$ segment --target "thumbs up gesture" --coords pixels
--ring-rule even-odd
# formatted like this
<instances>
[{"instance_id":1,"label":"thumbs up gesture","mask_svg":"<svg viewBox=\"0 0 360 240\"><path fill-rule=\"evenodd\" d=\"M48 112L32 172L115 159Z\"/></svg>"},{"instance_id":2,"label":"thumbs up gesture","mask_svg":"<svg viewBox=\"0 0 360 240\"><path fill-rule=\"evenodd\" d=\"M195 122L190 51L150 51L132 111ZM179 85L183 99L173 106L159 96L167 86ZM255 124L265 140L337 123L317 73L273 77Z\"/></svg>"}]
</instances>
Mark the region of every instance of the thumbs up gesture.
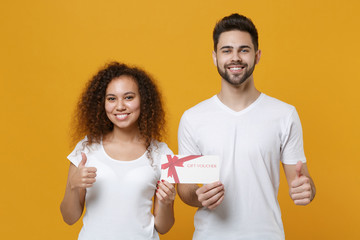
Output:
<instances>
[{"instance_id":1,"label":"thumbs up gesture","mask_svg":"<svg viewBox=\"0 0 360 240\"><path fill-rule=\"evenodd\" d=\"M85 167L86 161L87 163L87 158L86 154L82 152L81 155L82 155L82 159L78 166L76 171L73 174L70 179L70 184L72 189L79 188L88 188L93 186L93 184L96 180L96 173L97 169L94 167Z\"/></svg>"},{"instance_id":2,"label":"thumbs up gesture","mask_svg":"<svg viewBox=\"0 0 360 240\"><path fill-rule=\"evenodd\" d=\"M311 184L311 178L303 174L303 163L300 161L298 161L295 168L296 173L295 180L294 178L290 184L290 188L289 192L291 197L296 205L306 205L310 203L314 195Z\"/></svg>"}]
</instances>

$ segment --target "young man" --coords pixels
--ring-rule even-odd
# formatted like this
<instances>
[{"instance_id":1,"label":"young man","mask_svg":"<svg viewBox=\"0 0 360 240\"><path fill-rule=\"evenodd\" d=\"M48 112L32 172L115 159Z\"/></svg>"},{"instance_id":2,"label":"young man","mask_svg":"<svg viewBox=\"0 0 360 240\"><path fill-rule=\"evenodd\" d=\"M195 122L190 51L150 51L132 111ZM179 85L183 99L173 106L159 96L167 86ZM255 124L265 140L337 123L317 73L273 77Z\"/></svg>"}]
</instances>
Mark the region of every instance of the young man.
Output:
<instances>
[{"instance_id":1,"label":"young man","mask_svg":"<svg viewBox=\"0 0 360 240\"><path fill-rule=\"evenodd\" d=\"M302 129L298 115L294 107L262 93L255 88L253 74L255 66L260 60L261 52L258 48L258 35L255 27L251 20L241 15L233 14L222 19L215 27L213 34L214 45L213 58L215 64L221 77L221 89L219 93L211 98L200 103L184 113L180 123L178 137L180 155L194 154L211 155L219 155L221 160L220 181L202 186L187 184L178 184L178 194L185 203L199 208L195 216L195 231L193 239L203 239L210 240L229 239L274 240L285 239L280 210L277 198L279 183L280 161L283 166L289 186L290 195L296 205L306 205L311 202L315 195L315 186L308 172L303 148Z\"/></svg>"}]
</instances>

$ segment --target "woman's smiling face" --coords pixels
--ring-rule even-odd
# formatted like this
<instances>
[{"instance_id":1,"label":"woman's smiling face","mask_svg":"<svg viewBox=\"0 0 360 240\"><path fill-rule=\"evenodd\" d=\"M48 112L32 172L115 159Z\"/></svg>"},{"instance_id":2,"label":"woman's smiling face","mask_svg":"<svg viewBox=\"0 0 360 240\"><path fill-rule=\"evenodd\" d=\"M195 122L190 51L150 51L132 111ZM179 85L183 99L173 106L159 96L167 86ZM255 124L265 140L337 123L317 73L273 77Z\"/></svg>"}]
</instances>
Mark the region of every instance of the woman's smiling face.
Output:
<instances>
[{"instance_id":1,"label":"woman's smiling face","mask_svg":"<svg viewBox=\"0 0 360 240\"><path fill-rule=\"evenodd\" d=\"M133 78L129 76L124 75L119 77L112 80L108 85L106 90L105 101L105 109L108 119L114 124L114 128L127 129L138 127L137 123L140 115L140 96L137 84Z\"/></svg>"}]
</instances>

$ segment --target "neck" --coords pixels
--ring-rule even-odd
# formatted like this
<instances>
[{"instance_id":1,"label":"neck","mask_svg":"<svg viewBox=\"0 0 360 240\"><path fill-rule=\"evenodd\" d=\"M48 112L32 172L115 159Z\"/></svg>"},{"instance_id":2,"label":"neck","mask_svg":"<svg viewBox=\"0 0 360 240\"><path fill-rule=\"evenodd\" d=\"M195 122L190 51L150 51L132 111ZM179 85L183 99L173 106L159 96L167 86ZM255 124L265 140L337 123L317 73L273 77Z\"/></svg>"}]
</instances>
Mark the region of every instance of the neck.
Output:
<instances>
[{"instance_id":1,"label":"neck","mask_svg":"<svg viewBox=\"0 0 360 240\"><path fill-rule=\"evenodd\" d=\"M140 136L140 132L138 128L136 127L128 129L122 129L115 126L114 125L114 129L104 137L103 141L120 142L126 143L133 142L139 142L141 137Z\"/></svg>"},{"instance_id":2,"label":"neck","mask_svg":"<svg viewBox=\"0 0 360 240\"><path fill-rule=\"evenodd\" d=\"M244 109L250 105L252 103L259 97L260 93L255 87L254 83L253 78L251 75L245 82L238 86L235 86L230 84L222 78L221 85L221 90L218 95L217 95L221 102L230 108L235 111L240 111Z\"/></svg>"}]
</instances>

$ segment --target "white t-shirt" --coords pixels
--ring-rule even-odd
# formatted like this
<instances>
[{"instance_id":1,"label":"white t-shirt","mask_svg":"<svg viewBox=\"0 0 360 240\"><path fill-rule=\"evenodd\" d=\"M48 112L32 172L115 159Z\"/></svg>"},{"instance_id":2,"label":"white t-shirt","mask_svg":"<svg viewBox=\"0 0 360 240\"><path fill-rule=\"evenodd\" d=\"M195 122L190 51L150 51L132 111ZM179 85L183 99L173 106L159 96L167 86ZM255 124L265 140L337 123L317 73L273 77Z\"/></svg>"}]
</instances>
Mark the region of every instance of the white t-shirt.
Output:
<instances>
[{"instance_id":1,"label":"white t-shirt","mask_svg":"<svg viewBox=\"0 0 360 240\"><path fill-rule=\"evenodd\" d=\"M279 184L279 175L280 161L286 164L296 164L299 160L306 162L303 148L302 129L298 115L294 107L262 93L256 101L242 111L236 112L229 108L220 101L216 95L211 98L200 103L184 113L180 123L178 137L180 155L194 154L211 155L220 155L220 180L225 186L225 197L222 203L213 211L206 208L200 208L194 216L195 231L193 239L200 240L238 239L257 240L277 240L285 238L280 209L277 199Z\"/></svg>"},{"instance_id":2,"label":"white t-shirt","mask_svg":"<svg viewBox=\"0 0 360 240\"><path fill-rule=\"evenodd\" d=\"M130 161L121 161L113 159L106 154L102 144L93 144L83 148L83 143L88 140L86 138L79 142L68 158L77 167L81 160L81 152L86 153L87 157L86 167L97 167L97 172L96 181L92 187L86 189L86 210L83 220L83 226L78 238L80 240L92 240L145 239L158 240L159 236L154 227L154 217L151 212L153 203L152 198L155 192L157 182L160 178L160 156L163 154L173 154L166 144L157 142L158 148L155 147L155 143L151 144L152 149L153 167L145 152L140 158Z\"/></svg>"}]
</instances>

